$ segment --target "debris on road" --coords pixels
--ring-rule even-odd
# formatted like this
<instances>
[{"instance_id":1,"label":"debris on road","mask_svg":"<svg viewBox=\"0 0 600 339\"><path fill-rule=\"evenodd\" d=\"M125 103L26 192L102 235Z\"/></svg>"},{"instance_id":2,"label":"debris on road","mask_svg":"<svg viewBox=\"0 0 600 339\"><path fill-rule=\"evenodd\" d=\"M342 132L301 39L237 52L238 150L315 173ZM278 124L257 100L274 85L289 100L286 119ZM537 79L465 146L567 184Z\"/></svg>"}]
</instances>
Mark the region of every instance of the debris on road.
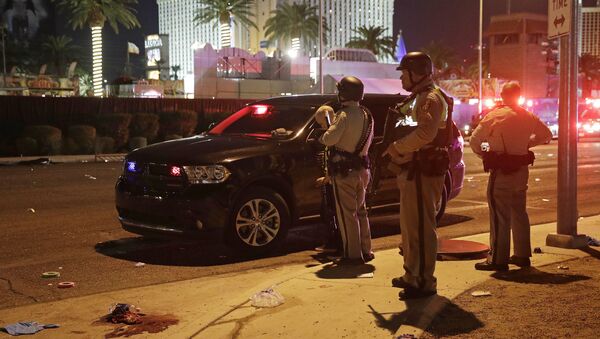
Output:
<instances>
[{"instance_id":1,"label":"debris on road","mask_svg":"<svg viewBox=\"0 0 600 339\"><path fill-rule=\"evenodd\" d=\"M251 305L255 307L275 307L280 305L285 302L285 298L271 287L267 289L259 291L250 298L251 302L252 301Z\"/></svg>"},{"instance_id":2,"label":"debris on road","mask_svg":"<svg viewBox=\"0 0 600 339\"><path fill-rule=\"evenodd\" d=\"M146 264L142 262L138 262L134 265L137 267L144 267Z\"/></svg>"},{"instance_id":3,"label":"debris on road","mask_svg":"<svg viewBox=\"0 0 600 339\"><path fill-rule=\"evenodd\" d=\"M487 291L483 291L477 290L479 291L474 291L470 294L474 297L492 296L491 292Z\"/></svg>"},{"instance_id":4,"label":"debris on road","mask_svg":"<svg viewBox=\"0 0 600 339\"><path fill-rule=\"evenodd\" d=\"M569 270L569 267L565 265L558 265L557 268L561 270Z\"/></svg>"},{"instance_id":5,"label":"debris on road","mask_svg":"<svg viewBox=\"0 0 600 339\"><path fill-rule=\"evenodd\" d=\"M51 272L46 272L42 273L41 277L47 279L52 278L56 278L60 277L60 273L59 272L49 271Z\"/></svg>"},{"instance_id":6,"label":"debris on road","mask_svg":"<svg viewBox=\"0 0 600 339\"><path fill-rule=\"evenodd\" d=\"M88 174L85 174L85 177L92 180L96 180L97 178Z\"/></svg>"},{"instance_id":7,"label":"debris on road","mask_svg":"<svg viewBox=\"0 0 600 339\"><path fill-rule=\"evenodd\" d=\"M540 182L542 180L540 178L536 178L534 179L536 182Z\"/></svg>"},{"instance_id":8,"label":"debris on road","mask_svg":"<svg viewBox=\"0 0 600 339\"><path fill-rule=\"evenodd\" d=\"M360 274L356 277L359 278L372 278L374 277L374 273L373 272L370 272L366 273Z\"/></svg>"},{"instance_id":9,"label":"debris on road","mask_svg":"<svg viewBox=\"0 0 600 339\"><path fill-rule=\"evenodd\" d=\"M587 236L587 242L589 246L600 246L600 240L598 240L590 236Z\"/></svg>"},{"instance_id":10,"label":"debris on road","mask_svg":"<svg viewBox=\"0 0 600 339\"><path fill-rule=\"evenodd\" d=\"M67 281L63 281L65 282L59 282L57 285L58 288L71 288L75 286L75 282Z\"/></svg>"},{"instance_id":11,"label":"debris on road","mask_svg":"<svg viewBox=\"0 0 600 339\"><path fill-rule=\"evenodd\" d=\"M31 208L30 207L27 211L32 213L36 213L35 209Z\"/></svg>"},{"instance_id":12,"label":"debris on road","mask_svg":"<svg viewBox=\"0 0 600 339\"><path fill-rule=\"evenodd\" d=\"M113 323L121 323L130 325L134 324L138 324L142 322L141 316L144 315L139 308L137 308L133 305L128 304L124 303L117 303L112 306L109 310L109 315L105 318L109 321Z\"/></svg>"},{"instance_id":13,"label":"debris on road","mask_svg":"<svg viewBox=\"0 0 600 339\"><path fill-rule=\"evenodd\" d=\"M538 254L542 253L542 249L539 247L535 247L533 252L537 254Z\"/></svg>"},{"instance_id":14,"label":"debris on road","mask_svg":"<svg viewBox=\"0 0 600 339\"><path fill-rule=\"evenodd\" d=\"M542 201L547 202L549 202L551 200L544 198L543 197Z\"/></svg>"},{"instance_id":15,"label":"debris on road","mask_svg":"<svg viewBox=\"0 0 600 339\"><path fill-rule=\"evenodd\" d=\"M6 325L0 328L5 331L9 334L14 336L25 335L29 335L34 334L45 329L57 328L60 326L56 324L41 324L37 322L33 321L27 322L20 322L12 324Z\"/></svg>"}]
</instances>

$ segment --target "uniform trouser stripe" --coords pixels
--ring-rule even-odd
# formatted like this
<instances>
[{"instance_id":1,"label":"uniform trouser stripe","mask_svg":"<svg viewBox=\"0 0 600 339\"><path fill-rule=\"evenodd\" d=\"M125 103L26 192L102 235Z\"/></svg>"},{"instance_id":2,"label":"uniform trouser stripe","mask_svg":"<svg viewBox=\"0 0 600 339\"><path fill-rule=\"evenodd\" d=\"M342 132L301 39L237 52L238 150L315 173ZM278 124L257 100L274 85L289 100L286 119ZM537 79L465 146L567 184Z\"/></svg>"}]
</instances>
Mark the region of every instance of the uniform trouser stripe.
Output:
<instances>
[{"instance_id":1,"label":"uniform trouser stripe","mask_svg":"<svg viewBox=\"0 0 600 339\"><path fill-rule=\"evenodd\" d=\"M494 229L494 235L495 233L494 240L492 246L492 263L495 264L497 260L498 244L499 234L498 223L499 225L499 220L496 208L496 203L494 197L495 182L497 175L497 170L493 170L490 175L489 184L489 193L488 191L490 208L492 222L492 226Z\"/></svg>"},{"instance_id":2,"label":"uniform trouser stripe","mask_svg":"<svg viewBox=\"0 0 600 339\"><path fill-rule=\"evenodd\" d=\"M418 225L419 247L419 258L419 287L423 288L423 285L425 281L424 270L425 272L425 246L424 223L423 201L422 186L422 179L420 171L417 171L415 174L416 193L418 216Z\"/></svg>"},{"instance_id":3,"label":"uniform trouser stripe","mask_svg":"<svg viewBox=\"0 0 600 339\"><path fill-rule=\"evenodd\" d=\"M344 210L341 205L339 191L338 192L339 187L336 181L336 176L331 177L333 184L334 199L335 201L338 218L337 219L338 223L338 227L340 231L341 235L344 239L343 244L343 256L348 258L349 254L348 245L349 242L346 225L344 224L345 220L344 215Z\"/></svg>"}]
</instances>

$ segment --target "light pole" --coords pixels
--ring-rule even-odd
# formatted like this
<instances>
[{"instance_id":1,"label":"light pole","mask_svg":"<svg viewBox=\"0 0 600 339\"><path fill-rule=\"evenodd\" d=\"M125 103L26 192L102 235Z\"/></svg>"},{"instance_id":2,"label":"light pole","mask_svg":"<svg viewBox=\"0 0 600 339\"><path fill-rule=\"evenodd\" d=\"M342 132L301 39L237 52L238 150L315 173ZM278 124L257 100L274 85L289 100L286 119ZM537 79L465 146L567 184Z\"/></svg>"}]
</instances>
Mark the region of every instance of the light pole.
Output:
<instances>
[{"instance_id":1,"label":"light pole","mask_svg":"<svg viewBox=\"0 0 600 339\"><path fill-rule=\"evenodd\" d=\"M320 95L324 93L323 74L322 59L323 61L323 5L323 0L319 0L319 63L318 67L319 71Z\"/></svg>"},{"instance_id":2,"label":"light pole","mask_svg":"<svg viewBox=\"0 0 600 339\"><path fill-rule=\"evenodd\" d=\"M3 22L0 26L0 34L2 38L2 48L3 68L3 87L7 88L8 87L6 83L6 54L5 50L6 46L5 43L6 29L4 24Z\"/></svg>"},{"instance_id":3,"label":"light pole","mask_svg":"<svg viewBox=\"0 0 600 339\"><path fill-rule=\"evenodd\" d=\"M483 95L482 82L482 53L483 27L482 29L483 23L483 0L480 0L479 9L479 31L478 54L478 63L479 67L478 74L479 74L478 81L478 112L482 112L482 99Z\"/></svg>"}]
</instances>

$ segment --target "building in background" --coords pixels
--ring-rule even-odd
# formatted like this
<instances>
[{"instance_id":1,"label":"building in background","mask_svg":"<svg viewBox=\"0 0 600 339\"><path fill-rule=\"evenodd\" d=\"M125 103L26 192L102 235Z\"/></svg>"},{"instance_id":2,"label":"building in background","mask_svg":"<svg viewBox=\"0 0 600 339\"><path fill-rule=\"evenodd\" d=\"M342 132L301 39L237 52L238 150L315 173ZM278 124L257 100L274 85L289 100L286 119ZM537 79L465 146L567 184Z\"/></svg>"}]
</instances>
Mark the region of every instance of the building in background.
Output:
<instances>
[{"instance_id":1,"label":"building in background","mask_svg":"<svg viewBox=\"0 0 600 339\"><path fill-rule=\"evenodd\" d=\"M583 7L582 10L579 30L580 32L578 44L579 50L579 55L589 54L600 57L600 7L596 6L597 7Z\"/></svg>"},{"instance_id":2,"label":"building in background","mask_svg":"<svg viewBox=\"0 0 600 339\"><path fill-rule=\"evenodd\" d=\"M169 35L170 64L180 66L182 75L193 73L193 50L204 47L207 42L219 50L220 46L218 25L208 24L197 25L193 20L200 5L197 0L157 0L159 24L159 32ZM386 33L391 36L393 23L393 0L323 0L324 6L324 17L330 29L328 36L328 43L325 47L325 51L338 47L344 47L354 34L353 29L363 26L380 26L388 29ZM245 27L233 24L232 30L233 36L232 46L238 48L246 50L250 53L264 52L269 55L273 52L273 48L267 46L263 28L266 21L270 16L271 11L275 10L278 3L289 2L301 3L305 1L312 6L318 6L319 0L261 0L255 2L253 11L256 25L258 29ZM316 55L319 46L311 46L311 55ZM384 57L378 61L393 62L392 58Z\"/></svg>"},{"instance_id":3,"label":"building in background","mask_svg":"<svg viewBox=\"0 0 600 339\"><path fill-rule=\"evenodd\" d=\"M169 36L165 34L154 34L146 36L144 43L145 50L146 76L149 79L169 80L170 63L169 56Z\"/></svg>"},{"instance_id":4,"label":"building in background","mask_svg":"<svg viewBox=\"0 0 600 339\"><path fill-rule=\"evenodd\" d=\"M516 14L492 16L486 35L489 39L490 53L489 62L490 76L507 80L515 80L519 82L522 88L524 96L531 98L539 98L546 97L548 93L548 78L546 66L547 62L543 44L547 39L547 15L524 13L514 13Z\"/></svg>"}]
</instances>

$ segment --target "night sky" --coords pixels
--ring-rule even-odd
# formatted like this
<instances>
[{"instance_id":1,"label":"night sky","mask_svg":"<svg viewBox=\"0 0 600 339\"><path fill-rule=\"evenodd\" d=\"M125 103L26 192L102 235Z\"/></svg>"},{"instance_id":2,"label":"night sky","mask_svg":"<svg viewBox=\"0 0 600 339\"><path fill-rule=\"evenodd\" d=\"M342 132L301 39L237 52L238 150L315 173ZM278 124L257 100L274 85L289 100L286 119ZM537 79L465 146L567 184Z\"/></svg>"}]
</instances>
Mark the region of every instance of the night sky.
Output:
<instances>
[{"instance_id":1,"label":"night sky","mask_svg":"<svg viewBox=\"0 0 600 339\"><path fill-rule=\"evenodd\" d=\"M475 54L473 46L477 44L478 36L479 0L395 0L393 34L402 29L407 50L418 50L433 40L442 42L456 51L459 56L466 58ZM108 79L112 79L119 74L125 61L126 41L134 42L143 51L143 37L147 34L158 33L158 8L155 0L139 0L138 15L142 28L130 31L120 30L120 35L115 35L109 27L104 30L105 58L106 62L105 73ZM511 13L521 12L547 13L548 0L511 0ZM492 15L507 14L507 0L484 0L484 29L486 28ZM143 60L141 54L139 57L131 56L134 63L134 75L143 76ZM76 35L79 44L83 46L90 45L89 30L86 29ZM584 5L594 5L596 0L583 0ZM72 33L66 29L64 33Z\"/></svg>"}]
</instances>

